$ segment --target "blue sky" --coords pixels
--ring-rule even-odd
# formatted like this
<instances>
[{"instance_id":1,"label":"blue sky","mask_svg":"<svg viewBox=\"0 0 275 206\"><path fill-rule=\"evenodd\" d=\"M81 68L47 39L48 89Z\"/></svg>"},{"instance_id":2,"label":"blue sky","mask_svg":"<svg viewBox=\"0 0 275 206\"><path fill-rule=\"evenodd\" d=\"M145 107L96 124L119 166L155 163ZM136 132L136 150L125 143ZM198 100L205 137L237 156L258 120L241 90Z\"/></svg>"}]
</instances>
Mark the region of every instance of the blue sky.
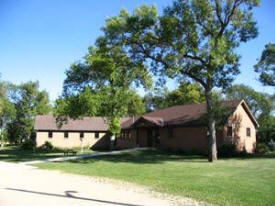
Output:
<instances>
[{"instance_id":1,"label":"blue sky","mask_svg":"<svg viewBox=\"0 0 275 206\"><path fill-rule=\"evenodd\" d=\"M100 29L104 24L107 17L117 15L122 8L127 8L130 12L136 7L142 4L156 4L160 11L171 1L165 0L102 0L98 1L94 0L0 0L0 67L1 79L13 82L18 84L30 80L38 80L42 89L46 89L49 93L52 101L61 94L63 81L65 77L64 71L75 61L80 60L85 54L89 45L93 44L96 38L101 34ZM256 80L257 76L253 70L253 65L260 56L265 44L271 42L275 42L275 0L262 0L261 7L255 9L255 17L258 23L259 30L260 34L257 38L241 46L237 52L242 55L241 63L241 73L236 79L234 83L243 83L248 85L259 91L263 92L274 93L274 89L270 87L264 87ZM174 88L174 84L170 82L169 87Z\"/></svg>"}]
</instances>

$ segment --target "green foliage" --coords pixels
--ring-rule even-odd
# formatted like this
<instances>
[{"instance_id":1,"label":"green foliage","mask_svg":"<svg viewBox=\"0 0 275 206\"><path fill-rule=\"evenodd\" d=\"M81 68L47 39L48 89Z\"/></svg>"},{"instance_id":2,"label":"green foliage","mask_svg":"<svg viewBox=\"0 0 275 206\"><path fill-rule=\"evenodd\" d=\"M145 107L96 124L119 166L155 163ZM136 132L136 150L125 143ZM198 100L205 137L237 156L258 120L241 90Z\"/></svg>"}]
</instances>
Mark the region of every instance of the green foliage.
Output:
<instances>
[{"instance_id":1,"label":"green foliage","mask_svg":"<svg viewBox=\"0 0 275 206\"><path fill-rule=\"evenodd\" d=\"M180 87L172 91L168 91L167 88L163 89L156 89L154 93L156 94L154 94L150 93L146 95L145 94L144 100L146 105L147 111L151 111L151 110L164 108L176 105L190 104L194 104L201 103L205 102L204 90L203 89L198 83L195 83L181 82Z\"/></svg>"},{"instance_id":2,"label":"green foliage","mask_svg":"<svg viewBox=\"0 0 275 206\"><path fill-rule=\"evenodd\" d=\"M252 158L252 154L247 153L245 150L241 151L238 151L235 144L231 144L227 143L229 144L224 144L219 147L218 149L218 153L220 157L241 157L248 156L246 157L251 156Z\"/></svg>"},{"instance_id":3,"label":"green foliage","mask_svg":"<svg viewBox=\"0 0 275 206\"><path fill-rule=\"evenodd\" d=\"M233 1L229 0L205 1L198 0L192 1L187 1L175 0L172 5L165 8L162 16L157 14L157 10L155 6L142 6L134 11L132 15L123 9L118 16L106 19L106 27L103 27L104 36L100 37L97 41L98 45L110 48L120 46L131 58L132 62L150 59L151 63L150 67L153 74L159 74L163 77L188 77L198 82L207 89L221 86L225 87L231 82L235 75L239 73L238 64L239 56L233 51L241 42L245 42L256 37L258 33L257 32L256 24L253 19L252 8L260 3L256 0L244 1Z\"/></svg>"},{"instance_id":4,"label":"green foliage","mask_svg":"<svg viewBox=\"0 0 275 206\"><path fill-rule=\"evenodd\" d=\"M260 80L264 85L271 86L275 86L275 44L271 44L271 43L266 45L264 51L263 51L260 59L258 62L254 67L256 72L258 72L260 75Z\"/></svg>"},{"instance_id":5,"label":"green foliage","mask_svg":"<svg viewBox=\"0 0 275 206\"><path fill-rule=\"evenodd\" d=\"M261 142L257 144L256 151L258 154L265 154L269 152L270 150L267 144L262 142Z\"/></svg>"},{"instance_id":6,"label":"green foliage","mask_svg":"<svg viewBox=\"0 0 275 206\"><path fill-rule=\"evenodd\" d=\"M275 151L275 142L272 138L268 144L268 146L271 151Z\"/></svg>"},{"instance_id":7,"label":"green foliage","mask_svg":"<svg viewBox=\"0 0 275 206\"><path fill-rule=\"evenodd\" d=\"M20 123L16 121L11 121L13 122L10 122L6 125L7 137L8 142L13 144L17 144L21 143L23 139L26 135L24 128L20 125Z\"/></svg>"},{"instance_id":8,"label":"green foliage","mask_svg":"<svg viewBox=\"0 0 275 206\"><path fill-rule=\"evenodd\" d=\"M22 143L20 148L23 150L33 150L36 146L36 145L35 141L34 141L30 139L27 140Z\"/></svg>"},{"instance_id":9,"label":"green foliage","mask_svg":"<svg viewBox=\"0 0 275 206\"><path fill-rule=\"evenodd\" d=\"M44 144L37 148L38 151L47 151L45 152L53 151L54 147L51 142L47 141L44 143Z\"/></svg>"},{"instance_id":10,"label":"green foliage","mask_svg":"<svg viewBox=\"0 0 275 206\"><path fill-rule=\"evenodd\" d=\"M244 99L248 105L253 114L259 117L261 114L265 115L266 114L270 114L270 113L274 107L271 96L265 93L258 92L256 91L252 88L248 86L241 84L239 85L235 85L227 89L226 94L227 99L232 99L230 100L237 99Z\"/></svg>"},{"instance_id":11,"label":"green foliage","mask_svg":"<svg viewBox=\"0 0 275 206\"><path fill-rule=\"evenodd\" d=\"M146 69L156 76L157 76L161 85L169 78L184 79L191 79L199 83L204 89L207 102L208 119L210 135L211 154L215 158L209 157L211 161L216 159L215 142L215 130L214 107L212 97L212 91L214 87L218 87L227 88L239 72L239 56L236 52L236 48L243 42L246 42L256 37L258 33L256 23L253 19L252 8L259 5L259 0L238 1L226 0L218 0L214 1L210 0L174 0L172 5L166 7L161 15L158 15L156 7L143 5L139 8L136 8L132 14L128 13L126 10L122 10L119 15L106 20L106 24L102 29L104 33L97 41L98 47L111 48L118 48L130 58L133 63L139 62L144 64Z\"/></svg>"},{"instance_id":12,"label":"green foliage","mask_svg":"<svg viewBox=\"0 0 275 206\"><path fill-rule=\"evenodd\" d=\"M3 146L3 143L7 143L8 141L7 135L8 135L7 131L5 130L1 132L0 135L0 141Z\"/></svg>"},{"instance_id":13,"label":"green foliage","mask_svg":"<svg viewBox=\"0 0 275 206\"><path fill-rule=\"evenodd\" d=\"M175 90L170 92L167 96L168 106L178 105L185 104L191 104L195 103L196 104L200 103L205 102L205 98L203 88L197 83L182 83L179 87L179 88Z\"/></svg>"},{"instance_id":14,"label":"green foliage","mask_svg":"<svg viewBox=\"0 0 275 206\"><path fill-rule=\"evenodd\" d=\"M1 82L0 80L0 119L2 119L2 121L13 119L15 115L15 110L14 106L10 100L8 94L8 92L11 86L10 84L6 82Z\"/></svg>"},{"instance_id":15,"label":"green foliage","mask_svg":"<svg viewBox=\"0 0 275 206\"><path fill-rule=\"evenodd\" d=\"M234 144L225 144L221 145L218 149L218 153L220 157L231 157L236 156L237 152L236 147Z\"/></svg>"},{"instance_id":16,"label":"green foliage","mask_svg":"<svg viewBox=\"0 0 275 206\"><path fill-rule=\"evenodd\" d=\"M8 133L7 138L12 143L20 143L30 138L32 133L33 133L34 119L35 116L41 114L47 114L51 111L51 107L49 101L48 93L44 91L39 91L39 82L28 82L20 85L11 85L9 89L10 97L9 95L9 100L12 104L11 108L14 108L14 117L9 120L6 126L6 129Z\"/></svg>"},{"instance_id":17,"label":"green foliage","mask_svg":"<svg viewBox=\"0 0 275 206\"><path fill-rule=\"evenodd\" d=\"M142 85L146 88L151 87L151 76L142 62L131 62L129 57L122 51L120 47L108 48L103 46L95 48L90 47L88 53L85 57L83 62L79 62L72 65L66 73L67 76L64 82L63 96L56 101L54 112L58 118L62 122L66 117L77 118L85 116L103 116L108 118L110 124L109 126L116 134L118 130L117 125L115 120L124 116L140 114L145 112L145 107L141 97L131 88L134 86Z\"/></svg>"},{"instance_id":18,"label":"green foliage","mask_svg":"<svg viewBox=\"0 0 275 206\"><path fill-rule=\"evenodd\" d=\"M116 117L112 118L109 122L109 130L112 134L117 135L120 133L121 126L119 125L121 125L120 118L117 118Z\"/></svg>"}]
</instances>

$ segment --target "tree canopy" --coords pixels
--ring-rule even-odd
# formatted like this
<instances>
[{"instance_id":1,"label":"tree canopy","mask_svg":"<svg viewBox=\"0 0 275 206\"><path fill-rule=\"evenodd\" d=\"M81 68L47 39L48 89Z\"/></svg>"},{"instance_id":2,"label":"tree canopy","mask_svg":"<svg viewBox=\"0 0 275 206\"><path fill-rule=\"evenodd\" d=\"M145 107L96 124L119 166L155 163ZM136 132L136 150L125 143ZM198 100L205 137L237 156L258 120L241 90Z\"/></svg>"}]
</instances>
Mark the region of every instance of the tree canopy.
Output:
<instances>
[{"instance_id":1,"label":"tree canopy","mask_svg":"<svg viewBox=\"0 0 275 206\"><path fill-rule=\"evenodd\" d=\"M49 100L48 93L45 91L39 91L39 82L30 82L19 84L21 85L11 85L9 93L10 93L9 99L15 109L15 114L13 118L7 123L8 140L13 143L19 143L31 137L32 133L33 133L34 119L36 115L48 114L51 110L51 106Z\"/></svg>"},{"instance_id":2,"label":"tree canopy","mask_svg":"<svg viewBox=\"0 0 275 206\"><path fill-rule=\"evenodd\" d=\"M149 93L145 95L144 100L146 106L146 110L148 111L152 111L152 110L164 108L176 105L191 104L201 103L205 102L205 98L203 88L197 83L181 82L181 83L177 89L170 91L167 90L167 88L163 89L157 89L153 93Z\"/></svg>"},{"instance_id":3,"label":"tree canopy","mask_svg":"<svg viewBox=\"0 0 275 206\"><path fill-rule=\"evenodd\" d=\"M62 116L68 116L74 118L79 118L85 116L103 116L108 118L110 131L114 134L118 133L120 130L117 123L120 118L124 116L145 113L144 104L141 97L137 94L133 88L134 86L143 85L145 89L151 87L152 82L150 73L145 68L143 62L131 62L129 57L118 46L111 49L109 49L102 47L95 48L90 46L88 53L84 58L83 61L72 64L66 73L66 78L64 82L63 93L62 97L56 101L55 114L62 120Z\"/></svg>"},{"instance_id":4,"label":"tree canopy","mask_svg":"<svg viewBox=\"0 0 275 206\"><path fill-rule=\"evenodd\" d=\"M97 41L97 46L106 48L111 50L118 47L128 56L133 63L139 62L146 66L146 69L159 77L160 83L165 82L166 78L191 79L197 82L204 88L206 99L208 115L208 125L210 136L209 161L217 160L214 109L212 94L213 87L220 87L224 88L228 87L236 75L239 74L239 61L240 57L235 50L242 42L246 42L256 37L258 33L256 23L253 19L252 8L259 5L259 0L174 0L172 4L164 9L163 14L159 16L155 6L148 6L144 5L134 10L132 14L123 9L118 16L112 17L107 19L106 24L102 29L104 33Z\"/></svg>"},{"instance_id":5,"label":"tree canopy","mask_svg":"<svg viewBox=\"0 0 275 206\"><path fill-rule=\"evenodd\" d=\"M264 85L271 86L275 86L275 44L271 44L271 43L266 45L264 51L263 51L260 59L258 62L254 67L256 72L258 72L260 75L260 80Z\"/></svg>"},{"instance_id":6,"label":"tree canopy","mask_svg":"<svg viewBox=\"0 0 275 206\"><path fill-rule=\"evenodd\" d=\"M8 121L14 118L15 116L15 108L11 101L10 101L8 93L9 93L10 84L6 82L1 81L0 84L0 128Z\"/></svg>"}]
</instances>

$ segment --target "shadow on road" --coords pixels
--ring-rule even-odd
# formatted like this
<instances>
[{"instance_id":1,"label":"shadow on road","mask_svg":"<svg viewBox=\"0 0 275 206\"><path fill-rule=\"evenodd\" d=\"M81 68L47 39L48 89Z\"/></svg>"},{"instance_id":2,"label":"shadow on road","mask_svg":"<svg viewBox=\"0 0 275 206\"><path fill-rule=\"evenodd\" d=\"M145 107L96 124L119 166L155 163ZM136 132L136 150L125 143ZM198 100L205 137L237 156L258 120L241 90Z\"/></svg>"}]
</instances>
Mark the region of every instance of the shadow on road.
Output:
<instances>
[{"instance_id":1,"label":"shadow on road","mask_svg":"<svg viewBox=\"0 0 275 206\"><path fill-rule=\"evenodd\" d=\"M73 195L72 193L78 193L75 191L65 191L65 193L64 195L60 194L49 193L43 192L33 191L21 189L9 188L5 188L8 190L16 191L20 192L31 193L41 195L53 196L57 197L68 198L76 199L90 201L103 203L116 205L125 206L142 206L144 205L139 205L126 203L116 202L104 200L95 199L82 197L78 197Z\"/></svg>"}]
</instances>

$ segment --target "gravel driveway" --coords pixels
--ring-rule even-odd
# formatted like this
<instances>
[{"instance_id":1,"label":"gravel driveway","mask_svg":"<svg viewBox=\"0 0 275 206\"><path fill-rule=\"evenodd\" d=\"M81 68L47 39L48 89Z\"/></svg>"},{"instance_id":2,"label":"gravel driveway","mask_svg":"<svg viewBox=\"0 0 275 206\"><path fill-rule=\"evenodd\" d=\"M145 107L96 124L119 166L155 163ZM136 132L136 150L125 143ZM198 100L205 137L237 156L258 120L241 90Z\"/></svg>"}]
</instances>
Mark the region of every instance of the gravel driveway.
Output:
<instances>
[{"instance_id":1,"label":"gravel driveway","mask_svg":"<svg viewBox=\"0 0 275 206\"><path fill-rule=\"evenodd\" d=\"M33 205L38 206L82 206L87 205L91 206L95 205L100 206L110 206L114 205L119 206L162 206L177 205L180 203L173 198L164 197L156 193L149 192L148 190L129 184L120 183L82 176L61 173L57 171L51 171L38 169L27 165L3 162L0 162L0 206L29 206ZM179 204L188 205L202 205L188 199L183 199L185 200Z\"/></svg>"}]
</instances>

